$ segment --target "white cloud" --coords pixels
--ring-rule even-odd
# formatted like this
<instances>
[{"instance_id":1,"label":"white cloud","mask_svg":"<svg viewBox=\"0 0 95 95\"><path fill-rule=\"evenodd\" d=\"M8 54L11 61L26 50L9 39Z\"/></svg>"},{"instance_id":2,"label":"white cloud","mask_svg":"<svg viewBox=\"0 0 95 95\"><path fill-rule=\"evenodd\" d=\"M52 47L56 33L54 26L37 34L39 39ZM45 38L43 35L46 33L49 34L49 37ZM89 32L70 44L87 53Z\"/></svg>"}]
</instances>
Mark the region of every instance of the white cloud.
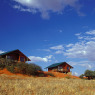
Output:
<instances>
[{"instance_id":1,"label":"white cloud","mask_svg":"<svg viewBox=\"0 0 95 95\"><path fill-rule=\"evenodd\" d=\"M84 33L85 34L80 33L74 34L79 38L77 39L84 40L90 40L88 41L94 40L95 42L95 30L90 30L92 31L88 31Z\"/></svg>"},{"instance_id":2,"label":"white cloud","mask_svg":"<svg viewBox=\"0 0 95 95\"><path fill-rule=\"evenodd\" d=\"M80 61L76 62L72 61L67 62L72 66L77 66L75 65L85 67L86 69L90 69L95 68L95 66L94 62L85 60L84 61Z\"/></svg>"},{"instance_id":3,"label":"white cloud","mask_svg":"<svg viewBox=\"0 0 95 95\"><path fill-rule=\"evenodd\" d=\"M78 76L78 73L76 72L73 73L74 76Z\"/></svg>"},{"instance_id":4,"label":"white cloud","mask_svg":"<svg viewBox=\"0 0 95 95\"><path fill-rule=\"evenodd\" d=\"M91 30L91 31L86 32L86 34L95 35L95 30Z\"/></svg>"},{"instance_id":5,"label":"white cloud","mask_svg":"<svg viewBox=\"0 0 95 95\"><path fill-rule=\"evenodd\" d=\"M72 47L73 45L74 44L70 44L66 45L66 47Z\"/></svg>"},{"instance_id":6,"label":"white cloud","mask_svg":"<svg viewBox=\"0 0 95 95\"><path fill-rule=\"evenodd\" d=\"M51 52L50 49L41 49L44 51Z\"/></svg>"},{"instance_id":7,"label":"white cloud","mask_svg":"<svg viewBox=\"0 0 95 95\"><path fill-rule=\"evenodd\" d=\"M69 61L70 62L66 62L68 63L72 66L77 65L77 62Z\"/></svg>"},{"instance_id":8,"label":"white cloud","mask_svg":"<svg viewBox=\"0 0 95 95\"><path fill-rule=\"evenodd\" d=\"M54 53L58 54L63 54L63 51L61 50L59 50Z\"/></svg>"},{"instance_id":9,"label":"white cloud","mask_svg":"<svg viewBox=\"0 0 95 95\"><path fill-rule=\"evenodd\" d=\"M60 45L56 46L50 47L50 49L57 50L63 50L64 49L63 45Z\"/></svg>"},{"instance_id":10,"label":"white cloud","mask_svg":"<svg viewBox=\"0 0 95 95\"><path fill-rule=\"evenodd\" d=\"M81 57L81 58L85 56L86 54L86 48L84 43L82 42L83 43L78 43L74 44L71 48L67 49L65 53L63 54L71 58L77 58Z\"/></svg>"},{"instance_id":11,"label":"white cloud","mask_svg":"<svg viewBox=\"0 0 95 95\"><path fill-rule=\"evenodd\" d=\"M84 39L84 38L81 33L78 33L74 35L78 37L78 39Z\"/></svg>"},{"instance_id":12,"label":"white cloud","mask_svg":"<svg viewBox=\"0 0 95 95\"><path fill-rule=\"evenodd\" d=\"M45 57L48 59L51 59L53 56L54 55L50 55Z\"/></svg>"},{"instance_id":13,"label":"white cloud","mask_svg":"<svg viewBox=\"0 0 95 95\"><path fill-rule=\"evenodd\" d=\"M4 53L5 51L0 50L0 54Z\"/></svg>"},{"instance_id":14,"label":"white cloud","mask_svg":"<svg viewBox=\"0 0 95 95\"><path fill-rule=\"evenodd\" d=\"M95 53L95 42L93 41L87 41L89 42L85 42L75 43L75 45L68 49L67 48L66 52L63 54L70 58L84 58L82 59L86 58L91 61L95 61L95 55L94 57Z\"/></svg>"},{"instance_id":15,"label":"white cloud","mask_svg":"<svg viewBox=\"0 0 95 95\"><path fill-rule=\"evenodd\" d=\"M63 54L65 52L63 51L64 49L63 45L58 45L56 46L50 47L51 52L53 49L55 52L55 54Z\"/></svg>"},{"instance_id":16,"label":"white cloud","mask_svg":"<svg viewBox=\"0 0 95 95\"><path fill-rule=\"evenodd\" d=\"M86 67L86 69L90 69L94 67L91 66L91 64L78 64L81 66Z\"/></svg>"},{"instance_id":17,"label":"white cloud","mask_svg":"<svg viewBox=\"0 0 95 95\"><path fill-rule=\"evenodd\" d=\"M31 61L32 62L48 62L48 59L47 58L43 58L34 56L29 56L29 58Z\"/></svg>"},{"instance_id":18,"label":"white cloud","mask_svg":"<svg viewBox=\"0 0 95 95\"><path fill-rule=\"evenodd\" d=\"M74 35L79 36L82 35L80 34L82 33L78 33Z\"/></svg>"},{"instance_id":19,"label":"white cloud","mask_svg":"<svg viewBox=\"0 0 95 95\"><path fill-rule=\"evenodd\" d=\"M82 34L79 33L75 35L78 36L78 40L80 36L81 38L80 37L81 40L80 41L75 43L76 44L69 44L66 46L67 48L65 52L64 51L64 55L68 57L69 58L80 58L85 59L83 58L90 60L91 61L95 61L95 55L94 57L95 53L95 37L94 33L95 35L95 30L90 31L83 33L85 34L80 33Z\"/></svg>"},{"instance_id":20,"label":"white cloud","mask_svg":"<svg viewBox=\"0 0 95 95\"><path fill-rule=\"evenodd\" d=\"M43 57L30 56L29 55L29 59L32 61L30 62L50 62L52 60L50 60L52 57L52 55L50 55L45 57L41 58Z\"/></svg>"},{"instance_id":21,"label":"white cloud","mask_svg":"<svg viewBox=\"0 0 95 95\"><path fill-rule=\"evenodd\" d=\"M21 7L19 8L20 10L23 9L24 11L28 11L31 12L29 11L33 12L31 11L40 12L42 17L45 18L49 18L49 13L51 12L62 13L67 6L69 6L75 8L75 9L79 15L83 16L83 15L80 11L81 5L80 7L79 0L12 0L18 3L18 5L19 3ZM24 10L25 7L29 9L30 10ZM18 7L13 7L16 8Z\"/></svg>"},{"instance_id":22,"label":"white cloud","mask_svg":"<svg viewBox=\"0 0 95 95\"><path fill-rule=\"evenodd\" d=\"M81 36L79 36L78 39L83 39L83 37Z\"/></svg>"},{"instance_id":23,"label":"white cloud","mask_svg":"<svg viewBox=\"0 0 95 95\"><path fill-rule=\"evenodd\" d=\"M24 12L32 12L33 14L37 13L37 11L33 9L28 8L24 8L19 5L14 5L13 8L17 9Z\"/></svg>"}]
</instances>

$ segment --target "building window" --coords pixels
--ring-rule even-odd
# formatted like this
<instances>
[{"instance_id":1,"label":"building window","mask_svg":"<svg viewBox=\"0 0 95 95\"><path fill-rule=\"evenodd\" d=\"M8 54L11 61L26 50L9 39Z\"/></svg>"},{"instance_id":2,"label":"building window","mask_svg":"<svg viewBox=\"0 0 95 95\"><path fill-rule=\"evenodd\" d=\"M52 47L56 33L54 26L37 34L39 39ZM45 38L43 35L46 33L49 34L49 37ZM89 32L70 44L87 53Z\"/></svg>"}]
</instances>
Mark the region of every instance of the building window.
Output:
<instances>
[{"instance_id":1,"label":"building window","mask_svg":"<svg viewBox=\"0 0 95 95\"><path fill-rule=\"evenodd\" d=\"M8 54L7 59L15 60L14 59L14 57L13 56L9 56Z\"/></svg>"},{"instance_id":2,"label":"building window","mask_svg":"<svg viewBox=\"0 0 95 95\"><path fill-rule=\"evenodd\" d=\"M69 70L69 67L67 67L67 70Z\"/></svg>"},{"instance_id":3,"label":"building window","mask_svg":"<svg viewBox=\"0 0 95 95\"><path fill-rule=\"evenodd\" d=\"M62 66L58 66L58 70L62 70L63 69Z\"/></svg>"},{"instance_id":4,"label":"building window","mask_svg":"<svg viewBox=\"0 0 95 95\"><path fill-rule=\"evenodd\" d=\"M24 57L20 57L20 61L23 62L24 62Z\"/></svg>"},{"instance_id":5,"label":"building window","mask_svg":"<svg viewBox=\"0 0 95 95\"><path fill-rule=\"evenodd\" d=\"M11 59L11 56L7 56L7 59Z\"/></svg>"}]
</instances>

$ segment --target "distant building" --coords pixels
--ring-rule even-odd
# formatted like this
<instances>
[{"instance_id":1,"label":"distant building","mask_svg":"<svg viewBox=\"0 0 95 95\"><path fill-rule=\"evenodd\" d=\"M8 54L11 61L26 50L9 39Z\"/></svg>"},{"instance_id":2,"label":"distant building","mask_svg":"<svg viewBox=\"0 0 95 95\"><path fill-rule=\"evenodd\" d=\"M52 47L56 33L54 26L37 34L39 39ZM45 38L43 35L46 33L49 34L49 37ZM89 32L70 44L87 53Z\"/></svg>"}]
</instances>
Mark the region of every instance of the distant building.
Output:
<instances>
[{"instance_id":1,"label":"distant building","mask_svg":"<svg viewBox=\"0 0 95 95\"><path fill-rule=\"evenodd\" d=\"M57 72L67 73L71 71L69 70L73 68L73 67L67 63L65 62L59 62L61 63L56 63L51 65L45 68L48 68L48 71L52 71Z\"/></svg>"},{"instance_id":2,"label":"distant building","mask_svg":"<svg viewBox=\"0 0 95 95\"><path fill-rule=\"evenodd\" d=\"M19 62L31 61L28 57L23 54L20 50L16 49L16 50L11 51L0 54L1 59L2 58L9 59Z\"/></svg>"}]
</instances>

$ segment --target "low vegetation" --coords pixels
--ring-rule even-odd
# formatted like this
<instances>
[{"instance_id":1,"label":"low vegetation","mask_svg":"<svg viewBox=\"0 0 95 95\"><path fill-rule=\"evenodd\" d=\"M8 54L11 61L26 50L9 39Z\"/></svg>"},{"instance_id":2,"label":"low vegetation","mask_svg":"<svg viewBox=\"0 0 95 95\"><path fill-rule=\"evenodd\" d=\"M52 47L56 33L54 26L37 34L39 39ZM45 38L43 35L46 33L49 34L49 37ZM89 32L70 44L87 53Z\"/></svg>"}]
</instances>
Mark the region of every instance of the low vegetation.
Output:
<instances>
[{"instance_id":1,"label":"low vegetation","mask_svg":"<svg viewBox=\"0 0 95 95\"><path fill-rule=\"evenodd\" d=\"M0 68L1 70L5 68L7 68L7 70L15 74L11 75L7 75L3 73L0 74L0 95L95 95L95 80L83 80L84 76L88 77L88 78L89 79L89 77L93 78L94 78L95 71L86 70L80 77L81 79L72 78L71 76L65 76L64 78L60 78L56 77L57 74L59 75L59 73L56 73L55 75L51 72L45 73L44 74L40 66L37 65L32 63L31 64L23 63L14 64L16 62L11 61L7 61L3 59L1 60L0 61ZM27 76L20 76L14 75L18 73L25 75L29 75ZM46 77L44 76L53 76L51 77ZM32 77L34 76L39 76L37 77ZM12 62L13 64L9 64Z\"/></svg>"},{"instance_id":2,"label":"low vegetation","mask_svg":"<svg viewBox=\"0 0 95 95\"><path fill-rule=\"evenodd\" d=\"M79 77L82 79L84 79L84 76L88 78L88 80L93 79L95 79L95 71L87 70L83 73L85 74L81 74Z\"/></svg>"},{"instance_id":3,"label":"low vegetation","mask_svg":"<svg viewBox=\"0 0 95 95\"><path fill-rule=\"evenodd\" d=\"M79 76L82 80L84 78L84 74L82 74Z\"/></svg>"},{"instance_id":4,"label":"low vegetation","mask_svg":"<svg viewBox=\"0 0 95 95\"><path fill-rule=\"evenodd\" d=\"M64 78L71 79L71 77L69 76L67 76Z\"/></svg>"},{"instance_id":5,"label":"low vegetation","mask_svg":"<svg viewBox=\"0 0 95 95\"><path fill-rule=\"evenodd\" d=\"M24 78L20 76L19 77L17 76L10 76L2 74L0 77L0 95L95 95L95 80L88 80L74 79L58 78L54 77L56 78L50 77L51 78L41 77L26 77Z\"/></svg>"},{"instance_id":6,"label":"low vegetation","mask_svg":"<svg viewBox=\"0 0 95 95\"><path fill-rule=\"evenodd\" d=\"M8 68L7 69L7 70L13 73L19 73L29 75L29 76L32 75L36 76L40 74L39 73L38 71L41 71L41 75L42 73L42 68L39 66L35 64L31 63L30 64L26 63L19 62L19 63L16 62L11 60L7 60L2 58L0 58L0 69Z\"/></svg>"},{"instance_id":7,"label":"low vegetation","mask_svg":"<svg viewBox=\"0 0 95 95\"><path fill-rule=\"evenodd\" d=\"M46 74L43 72L41 67L35 64L31 63L30 64L26 63L19 62L19 63L16 61L11 60L7 60L3 58L0 58L0 68L1 70L5 68L12 73L17 74L18 73L27 75L31 76L32 74L32 76L45 77L50 76L54 77L55 76L51 73L46 73Z\"/></svg>"},{"instance_id":8,"label":"low vegetation","mask_svg":"<svg viewBox=\"0 0 95 95\"><path fill-rule=\"evenodd\" d=\"M54 74L53 74L49 72L46 74L53 77L55 77Z\"/></svg>"}]
</instances>

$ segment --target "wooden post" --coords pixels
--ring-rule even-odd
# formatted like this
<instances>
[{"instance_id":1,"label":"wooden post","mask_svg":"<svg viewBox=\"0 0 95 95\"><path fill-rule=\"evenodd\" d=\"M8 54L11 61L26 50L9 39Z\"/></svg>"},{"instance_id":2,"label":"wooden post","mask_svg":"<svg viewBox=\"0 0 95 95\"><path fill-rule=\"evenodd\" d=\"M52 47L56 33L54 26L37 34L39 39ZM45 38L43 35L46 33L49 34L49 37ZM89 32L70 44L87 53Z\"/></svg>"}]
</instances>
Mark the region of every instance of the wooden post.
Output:
<instances>
[{"instance_id":1,"label":"wooden post","mask_svg":"<svg viewBox=\"0 0 95 95\"><path fill-rule=\"evenodd\" d=\"M20 62L20 54L19 57L18 62Z\"/></svg>"},{"instance_id":2,"label":"wooden post","mask_svg":"<svg viewBox=\"0 0 95 95\"><path fill-rule=\"evenodd\" d=\"M7 54L6 57L6 65L8 65L7 60Z\"/></svg>"},{"instance_id":3,"label":"wooden post","mask_svg":"<svg viewBox=\"0 0 95 95\"><path fill-rule=\"evenodd\" d=\"M7 59L7 54L6 56L6 61Z\"/></svg>"},{"instance_id":4,"label":"wooden post","mask_svg":"<svg viewBox=\"0 0 95 95\"><path fill-rule=\"evenodd\" d=\"M28 62L28 58L27 56L27 60Z\"/></svg>"},{"instance_id":5,"label":"wooden post","mask_svg":"<svg viewBox=\"0 0 95 95\"><path fill-rule=\"evenodd\" d=\"M25 57L24 59L24 64L25 62Z\"/></svg>"}]
</instances>

